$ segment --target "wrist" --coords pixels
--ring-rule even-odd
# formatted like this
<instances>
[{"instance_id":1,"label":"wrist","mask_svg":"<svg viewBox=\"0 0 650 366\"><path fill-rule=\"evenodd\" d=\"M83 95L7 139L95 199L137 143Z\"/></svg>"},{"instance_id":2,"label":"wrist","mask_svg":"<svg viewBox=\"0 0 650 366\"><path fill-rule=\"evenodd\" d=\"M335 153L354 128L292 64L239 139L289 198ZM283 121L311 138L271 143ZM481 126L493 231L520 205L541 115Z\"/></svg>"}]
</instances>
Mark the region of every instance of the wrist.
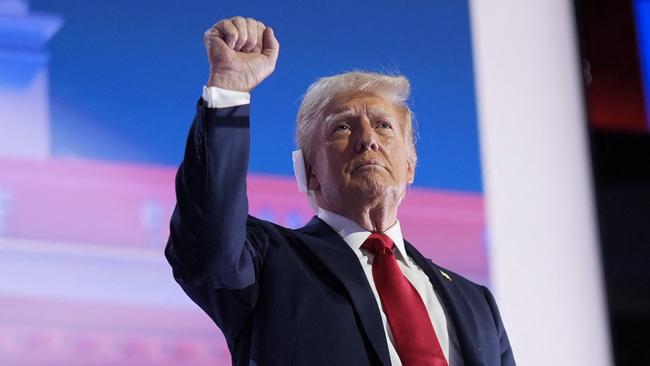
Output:
<instances>
[{"instance_id":1,"label":"wrist","mask_svg":"<svg viewBox=\"0 0 650 366\"><path fill-rule=\"evenodd\" d=\"M234 76L226 75L212 71L210 74L207 84L208 87L217 87L223 89L241 92L245 92L249 93L253 88L249 87L243 78Z\"/></svg>"}]
</instances>

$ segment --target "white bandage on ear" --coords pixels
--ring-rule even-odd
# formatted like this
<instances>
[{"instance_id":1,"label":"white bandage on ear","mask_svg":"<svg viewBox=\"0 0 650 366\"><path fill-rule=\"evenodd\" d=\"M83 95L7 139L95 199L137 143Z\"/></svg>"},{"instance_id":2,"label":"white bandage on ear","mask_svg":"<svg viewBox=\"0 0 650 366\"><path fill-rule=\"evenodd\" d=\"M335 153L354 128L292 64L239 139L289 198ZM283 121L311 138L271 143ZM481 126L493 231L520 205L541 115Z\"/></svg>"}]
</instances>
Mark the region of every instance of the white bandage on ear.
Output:
<instances>
[{"instance_id":1,"label":"white bandage on ear","mask_svg":"<svg viewBox=\"0 0 650 366\"><path fill-rule=\"evenodd\" d=\"M301 149L299 149L292 152L292 159L293 163L294 173L297 183L299 191L304 193L308 192L306 171L303 153Z\"/></svg>"},{"instance_id":2,"label":"white bandage on ear","mask_svg":"<svg viewBox=\"0 0 650 366\"><path fill-rule=\"evenodd\" d=\"M310 206L317 212L318 208L314 192L308 189L307 177L304 156L301 149L299 149L292 152L292 159L295 177L299 191L307 194Z\"/></svg>"}]
</instances>

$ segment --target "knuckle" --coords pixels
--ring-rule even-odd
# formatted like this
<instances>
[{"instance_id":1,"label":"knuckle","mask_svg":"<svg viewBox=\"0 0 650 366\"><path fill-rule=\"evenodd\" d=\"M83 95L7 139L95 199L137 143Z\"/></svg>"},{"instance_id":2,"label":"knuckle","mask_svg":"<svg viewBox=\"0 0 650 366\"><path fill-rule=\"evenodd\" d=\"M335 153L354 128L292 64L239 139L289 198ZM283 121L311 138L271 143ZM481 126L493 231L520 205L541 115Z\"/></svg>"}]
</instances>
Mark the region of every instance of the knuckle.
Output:
<instances>
[{"instance_id":1,"label":"knuckle","mask_svg":"<svg viewBox=\"0 0 650 366\"><path fill-rule=\"evenodd\" d=\"M224 29L230 22L229 20L221 20L213 26L213 28L220 29Z\"/></svg>"},{"instance_id":2,"label":"knuckle","mask_svg":"<svg viewBox=\"0 0 650 366\"><path fill-rule=\"evenodd\" d=\"M247 40L247 36L244 32L244 34L240 34L240 35L236 43L236 44L241 46L242 45L246 44Z\"/></svg>"}]
</instances>

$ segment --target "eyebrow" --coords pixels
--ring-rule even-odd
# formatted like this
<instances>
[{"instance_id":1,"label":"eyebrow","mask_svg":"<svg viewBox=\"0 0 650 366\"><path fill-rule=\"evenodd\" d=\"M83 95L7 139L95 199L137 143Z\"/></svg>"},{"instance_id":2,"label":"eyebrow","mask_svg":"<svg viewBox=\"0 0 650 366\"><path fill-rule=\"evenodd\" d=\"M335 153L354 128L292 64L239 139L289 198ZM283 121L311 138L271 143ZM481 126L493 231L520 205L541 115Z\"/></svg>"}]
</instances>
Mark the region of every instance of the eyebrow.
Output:
<instances>
[{"instance_id":1,"label":"eyebrow","mask_svg":"<svg viewBox=\"0 0 650 366\"><path fill-rule=\"evenodd\" d=\"M331 124L343 119L343 120L351 118L358 117L360 114L358 109L349 108L339 112L329 115L325 118L325 122L327 126L331 125ZM373 105L369 106L367 111L370 118L384 117L390 117L391 113L387 109Z\"/></svg>"}]
</instances>

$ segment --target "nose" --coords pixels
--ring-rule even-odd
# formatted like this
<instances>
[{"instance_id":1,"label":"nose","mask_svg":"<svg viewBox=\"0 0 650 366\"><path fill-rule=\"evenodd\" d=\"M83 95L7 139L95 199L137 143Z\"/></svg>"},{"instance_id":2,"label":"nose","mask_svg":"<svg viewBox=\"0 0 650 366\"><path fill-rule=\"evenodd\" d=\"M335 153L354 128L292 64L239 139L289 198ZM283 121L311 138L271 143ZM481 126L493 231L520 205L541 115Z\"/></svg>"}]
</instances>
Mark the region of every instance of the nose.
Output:
<instances>
[{"instance_id":1,"label":"nose","mask_svg":"<svg viewBox=\"0 0 650 366\"><path fill-rule=\"evenodd\" d=\"M363 152L367 150L377 151L379 147L375 131L372 127L368 119L364 117L360 124L360 128L358 128L358 134L355 149L357 153Z\"/></svg>"}]
</instances>

